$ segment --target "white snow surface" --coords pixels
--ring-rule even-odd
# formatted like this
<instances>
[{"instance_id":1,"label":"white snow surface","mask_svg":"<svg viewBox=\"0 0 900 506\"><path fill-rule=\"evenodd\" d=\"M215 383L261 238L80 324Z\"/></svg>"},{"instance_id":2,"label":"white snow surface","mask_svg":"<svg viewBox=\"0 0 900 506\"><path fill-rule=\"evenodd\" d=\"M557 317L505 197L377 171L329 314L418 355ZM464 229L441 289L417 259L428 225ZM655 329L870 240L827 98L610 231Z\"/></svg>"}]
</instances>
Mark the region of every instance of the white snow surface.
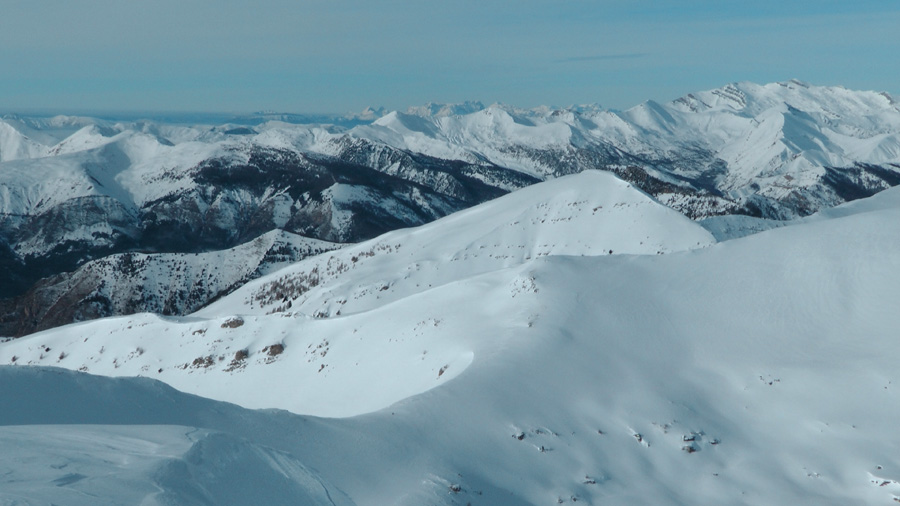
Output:
<instances>
[{"instance_id":1,"label":"white snow surface","mask_svg":"<svg viewBox=\"0 0 900 506\"><path fill-rule=\"evenodd\" d=\"M312 315L348 314L363 311L445 284L486 272L516 266L535 258L552 255L660 254L706 246L715 241L710 234L682 215L662 205L631 185L606 172L586 171L524 189L420 227L398 231L290 266L284 270L248 284L233 296L199 312L196 316L215 317L247 313L266 314L274 309L268 294L282 292L282 286L307 286L312 278L317 283L291 299L293 309Z\"/></svg>"},{"instance_id":2,"label":"white snow surface","mask_svg":"<svg viewBox=\"0 0 900 506\"><path fill-rule=\"evenodd\" d=\"M0 118L0 162L32 157L39 156L42 152L46 150L46 147L31 139L7 122Z\"/></svg>"},{"instance_id":3,"label":"white snow surface","mask_svg":"<svg viewBox=\"0 0 900 506\"><path fill-rule=\"evenodd\" d=\"M161 391L148 380L113 380L57 373L60 394L73 399L58 406L27 382L41 379L25 367L4 368L4 420L31 415L15 424L62 423L71 403L83 403L98 423L171 424L222 432L247 440L250 447L278 448L297 469L310 469L357 504L548 504L577 501L592 504L887 504L900 494L896 347L900 314L894 308L900 284L900 236L891 233L900 217L900 207L885 199L858 212L848 212L713 245L663 254L603 254L566 250L486 269L460 266L482 260L442 258L438 244L416 243L421 255L460 274L458 279L319 320L291 311L268 315L260 309L225 317L224 309L245 307L242 291L210 314L174 319L144 314L68 326L0 344L0 363L53 365L108 375L142 375L166 381L178 388L244 404L287 408L295 412L351 418L316 419L277 412L245 412L199 400L161 411L139 409L143 393L116 394L109 387ZM446 225L445 243L454 244L468 215L487 221L498 215L480 207L423 227L381 238L395 247L366 258L407 255L404 242ZM192 443L184 430L133 428L125 434L164 446L180 460ZM101 476L103 444L116 446L117 431L102 435L87 429L87 441L97 440L73 475ZM26 429L3 437L32 439L49 448L66 445L61 432ZM75 480L39 465L23 472L32 483ZM133 450L140 479L160 458ZM625 200L644 196L620 184L607 190ZM554 181L599 192L584 181L597 174ZM107 396L115 408L93 409L92 396ZM567 232L583 240L603 234L587 228ZM362 265L335 278L344 282L366 271ZM44 498L42 488L26 486L25 497ZM187 419L200 406L219 415ZM65 385L96 384L74 396ZM398 282L396 272L384 266L384 282ZM230 447L222 452L242 461L247 454ZM280 354L262 350L275 343L285 346ZM37 462L47 462L53 454L34 452ZM341 284L323 279L322 289ZM164 415L177 408L181 419ZM14 455L28 451L14 444Z\"/></svg>"},{"instance_id":4,"label":"white snow surface","mask_svg":"<svg viewBox=\"0 0 900 506\"><path fill-rule=\"evenodd\" d=\"M324 415L335 405L374 405L358 391L366 383L380 385L365 394L388 400L405 384L429 382L429 387L366 415L324 420L268 411L252 412L176 394L147 379L109 379L16 367L0 369L4 377L2 422L16 424L75 423L66 417L84 416L99 424L143 423L198 427L246 439L251 447L277 448L358 504L547 504L577 502L594 504L890 504L900 493L896 348L900 315L894 309L900 278L900 235L888 233L900 218L899 207L882 202L865 211L815 220L701 248L666 254L548 255L448 283L359 313L314 320L298 314L244 315L241 326L227 319L127 317L69 326L0 345L0 363L55 365L117 375L179 357L213 353L211 367L148 369L139 374L177 384L176 374L193 378L196 385L218 383L220 399L245 382L276 408L304 397ZM133 429L147 441L163 439L176 455L192 443L175 429ZM246 367L227 372L216 356L249 343ZM56 446L57 431L33 431L27 437ZM269 357L260 347L277 342L286 345L282 354ZM35 466L33 482L59 480L62 475L40 475ZM38 385L54 377L53 396ZM93 477L92 464L73 473ZM98 397L118 407L97 407ZM302 379L292 371L304 368L310 372ZM135 460L151 466L155 456ZM145 389L161 400L150 403ZM99 444L85 453L105 452Z\"/></svg>"},{"instance_id":5,"label":"white snow surface","mask_svg":"<svg viewBox=\"0 0 900 506\"><path fill-rule=\"evenodd\" d=\"M324 416L347 416L374 411L452 379L470 364L474 356L468 341L445 337L466 333L466 304L451 303L447 314L430 316L428 310L419 308L420 297L432 292L455 300L456 284L496 270L519 269L531 260L550 255L660 254L706 246L715 241L698 225L606 172L589 171L530 187L421 227L397 231L372 240L313 257L254 281L188 318L164 318L149 314L110 319L52 330L35 336L52 339L27 353L12 350L26 362L54 364L109 375L151 375L183 390L256 408L275 407ZM276 390L260 392L256 385L287 380L309 386L288 397ZM524 273L511 289L526 292L534 289L534 281ZM381 375L381 368L399 370L412 363L406 375ZM166 277L142 271L147 284ZM126 335L154 335L152 341L138 342ZM30 337L10 344L28 348ZM329 318L357 314L361 319ZM383 355L380 361L366 360L366 356ZM284 354L274 352L273 346L283 347ZM378 350L397 348L388 355ZM230 266L214 265L217 272Z\"/></svg>"},{"instance_id":6,"label":"white snow surface","mask_svg":"<svg viewBox=\"0 0 900 506\"><path fill-rule=\"evenodd\" d=\"M347 506L354 502L289 453L245 439L230 432L181 425L211 425L211 420L234 421L235 407L181 394L150 381L127 380L115 382L63 371L0 367L0 377L6 390L0 396L6 409L0 416L0 442L4 451L0 460L0 504L7 505L168 505L245 505L249 504Z\"/></svg>"}]
</instances>

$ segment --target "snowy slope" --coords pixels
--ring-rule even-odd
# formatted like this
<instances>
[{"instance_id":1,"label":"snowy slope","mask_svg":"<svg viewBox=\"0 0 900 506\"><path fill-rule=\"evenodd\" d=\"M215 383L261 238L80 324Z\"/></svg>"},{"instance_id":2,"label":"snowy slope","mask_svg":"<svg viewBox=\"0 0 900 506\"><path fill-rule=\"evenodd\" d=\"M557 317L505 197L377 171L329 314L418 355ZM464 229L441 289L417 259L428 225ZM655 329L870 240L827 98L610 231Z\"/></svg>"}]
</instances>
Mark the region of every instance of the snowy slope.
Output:
<instances>
[{"instance_id":1,"label":"snowy slope","mask_svg":"<svg viewBox=\"0 0 900 506\"><path fill-rule=\"evenodd\" d=\"M81 116L59 115L49 117L43 116L39 117L15 114L5 114L0 119L14 128L23 135L48 148L57 144L73 134L87 126L95 125L105 128L114 126L109 122L101 119ZM33 155L37 156L45 156L49 152L45 149Z\"/></svg>"},{"instance_id":2,"label":"snowy slope","mask_svg":"<svg viewBox=\"0 0 900 506\"><path fill-rule=\"evenodd\" d=\"M0 464L0 504L134 505L232 505L267 504L352 505L352 501L291 455L232 434L181 424L208 425L213 417L234 419L241 414L235 407L180 394L145 381L109 382L80 375L74 376L51 370L15 371L0 367L0 377L4 383L3 404L7 409L0 417L0 443L4 449Z\"/></svg>"},{"instance_id":3,"label":"snowy slope","mask_svg":"<svg viewBox=\"0 0 900 506\"><path fill-rule=\"evenodd\" d=\"M32 336L10 344L23 363L45 363L116 375L152 375L184 390L218 398L227 390L227 400L251 407L281 407L300 412L342 416L373 411L446 381L460 373L473 358L467 347L440 337L462 331L456 326L443 323L448 317L438 317L410 307L397 314L394 305L418 304L415 297L441 288L452 293L455 284L481 274L511 268L520 269L531 260L552 255L652 255L708 246L713 238L699 226L608 173L592 171L533 186L419 228L397 231L376 239L311 258L250 283L184 321L147 315L105 320L88 329L51 333L66 341L35 346ZM280 392L259 393L254 385L288 378L305 385L340 383L357 401L346 403L346 393L336 397L330 388L308 388L282 401ZM421 335L413 347L372 362L359 357L381 355L380 348ZM380 367L398 368L411 360L415 365L410 377L378 377ZM156 336L152 342L142 343L120 338L134 329ZM512 284L524 293L534 289L534 280L524 274ZM330 321L321 318L362 313L364 320L351 325L343 317ZM408 337L395 336L397 327L411 329ZM465 304L455 319L464 320ZM92 335L89 345L82 341L85 333ZM395 315L385 320L384 311Z\"/></svg>"},{"instance_id":4,"label":"snowy slope","mask_svg":"<svg viewBox=\"0 0 900 506\"><path fill-rule=\"evenodd\" d=\"M157 137L129 130L119 133L109 132L92 125L84 127L52 148L55 156L37 159L20 160L4 165L0 175L0 187L3 191L0 212L13 215L31 215L40 214L73 199L96 196L113 199L126 208L136 208L184 183L189 168L217 153L222 147L203 143L188 143L179 148L161 143ZM160 180L154 185L143 185L154 177ZM167 171L176 177L162 178Z\"/></svg>"},{"instance_id":5,"label":"snowy slope","mask_svg":"<svg viewBox=\"0 0 900 506\"><path fill-rule=\"evenodd\" d=\"M85 505L107 504L124 505L139 504L151 506L201 504L231 505L264 504L292 505L296 504L315 505L353 504L348 499L327 489L316 475L296 459L276 450L250 444L239 438L189 427L167 426L62 426L0 427L0 440L4 448L3 476L0 480L0 502L7 504L52 504Z\"/></svg>"},{"instance_id":6,"label":"snowy slope","mask_svg":"<svg viewBox=\"0 0 900 506\"><path fill-rule=\"evenodd\" d=\"M47 151L47 147L31 139L4 120L0 119L0 162L34 157L39 156Z\"/></svg>"},{"instance_id":7,"label":"snowy slope","mask_svg":"<svg viewBox=\"0 0 900 506\"><path fill-rule=\"evenodd\" d=\"M248 502L381 505L681 504L891 504L900 499L900 472L896 360L900 274L900 200L895 189L790 222L715 217L701 227L606 173L588 172L543 183L421 227L399 231L292 265L257 280L190 317L164 317L146 313L61 327L0 344L0 371L0 503L95 504L98 496L122 504L244 504ZM364 160L381 173L459 190L413 150L479 162L485 182L499 173L499 163L543 179L605 161L641 162L644 172L672 185L654 192L671 205L678 176L715 185L727 198L784 203L789 215L811 212L888 185L896 158L897 105L890 96L789 82L762 86L743 83L618 113L589 108L524 111L498 105L472 112L437 106L386 116L346 137L336 132L271 123L245 132L235 125L210 128L59 123L80 132L52 158L2 162L0 196L7 223L82 199L117 206L121 223L83 222L64 228L61 236L101 240L127 228L129 214L147 204L162 212L172 196L199 195L191 169L214 177L240 166L240 178L271 162L319 155ZM392 213L406 212L398 201L438 205L415 192L376 200L367 185L329 180L310 212L339 228L357 206L380 202ZM281 220L307 196L242 189L202 209L240 209L247 202L269 202ZM182 254L170 261L149 261L138 276L159 289L195 266ZM146 376L193 393L250 407L291 410L253 411L180 393L147 378L102 378L23 365L55 366L109 376ZM210 253L225 274L244 269ZM35 253L54 241L11 244ZM262 145L274 156L251 164ZM108 289L125 295L128 282ZM841 173L826 165L853 164Z\"/></svg>"},{"instance_id":8,"label":"snowy slope","mask_svg":"<svg viewBox=\"0 0 900 506\"><path fill-rule=\"evenodd\" d=\"M72 368L84 362L83 348L118 357L121 371L139 362L156 363L165 356L148 346L158 340L168 343L166 353L190 356L201 349L186 330L202 330L221 347L249 342L239 334L254 334L245 372L224 373L225 364L188 368L197 380L221 382L221 397L238 386L229 377L256 384L256 393L272 405L286 407L300 397L325 414L334 408L314 397L328 397L334 406L384 404L385 410L343 420L295 419L272 412L246 416L271 416L271 432L245 428L240 434L258 445L274 439L358 504L547 504L577 502L599 504L886 504L900 494L900 461L897 457L895 337L900 318L893 309L898 284L898 236L887 233L900 217L896 206L774 230L700 249L663 255L550 255L448 284L359 314L317 321L298 316L248 316L221 329L219 321L139 319L102 321L36 335L0 346L0 361L53 363ZM266 367L281 367L278 382L264 381L254 373ZM297 366L317 370L325 363L325 370L302 379L288 375ZM414 382L429 390L401 400L403 387ZM259 347L276 341L285 344L284 352L271 357ZM143 355L127 358L125 349L148 344ZM142 374L169 381L173 376L148 370ZM108 345L103 353L93 347L98 339ZM103 361L86 363L99 372Z\"/></svg>"},{"instance_id":9,"label":"snowy slope","mask_svg":"<svg viewBox=\"0 0 900 506\"><path fill-rule=\"evenodd\" d=\"M265 313L283 309L289 299L293 310L321 317L359 312L476 274L519 265L531 259L553 255L659 254L706 246L715 241L706 231L681 215L663 206L629 184L605 172L587 171L582 173L535 185L418 228L399 231L291 266L283 271L248 284L233 296L201 311L198 316L223 316L239 313Z\"/></svg>"},{"instance_id":10,"label":"snowy slope","mask_svg":"<svg viewBox=\"0 0 900 506\"><path fill-rule=\"evenodd\" d=\"M56 365L110 375L142 375L160 379L182 389L251 406L279 407L302 413L356 417L324 420L268 411L238 416L223 408L218 420L174 423L223 431L290 454L360 504L657 504L887 504L900 494L896 352L900 315L894 309L900 278L900 236L893 234L900 210L887 199L862 212L815 220L701 248L692 240L662 256L654 249L609 255L578 243L605 244L607 239L590 227L566 230L568 245L547 255L487 267L485 259L444 256L443 245L486 245L478 239L496 229L492 214L480 207L407 233L410 242L447 224L443 243L417 242L417 254L459 274L455 280L344 312L340 317L316 319L294 312L266 315L264 309L226 317L224 309L246 307L238 294L208 317L162 318L150 315L110 319L52 330L0 345L0 363ZM597 182L618 200L634 202L646 197L603 175L590 173L534 187L556 190L543 198L559 205L565 182L594 195ZM551 234L548 219L516 233L493 232L505 241ZM673 220L663 231L704 233L693 222ZM398 231L386 237L401 246L369 256L409 255ZM366 274L364 265L333 278L343 283ZM615 234L646 239L629 221ZM533 206L521 208L534 216L561 216ZM632 217L640 206L620 206L623 217ZM594 219L591 206L570 215ZM642 211L652 227L665 218ZM389 282L395 273L385 262L383 276ZM492 204L513 203L521 191ZM320 286L341 286L328 278Z\"/></svg>"}]
</instances>

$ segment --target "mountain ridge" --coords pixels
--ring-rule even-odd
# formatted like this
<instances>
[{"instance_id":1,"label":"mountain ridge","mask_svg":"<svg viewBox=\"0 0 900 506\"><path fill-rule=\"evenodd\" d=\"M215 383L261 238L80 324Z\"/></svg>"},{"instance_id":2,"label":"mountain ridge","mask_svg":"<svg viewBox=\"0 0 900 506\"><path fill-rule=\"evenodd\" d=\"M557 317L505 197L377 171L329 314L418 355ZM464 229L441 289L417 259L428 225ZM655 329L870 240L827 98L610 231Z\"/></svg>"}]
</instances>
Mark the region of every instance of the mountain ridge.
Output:
<instances>
[{"instance_id":1,"label":"mountain ridge","mask_svg":"<svg viewBox=\"0 0 900 506\"><path fill-rule=\"evenodd\" d=\"M303 262L258 280L203 311L182 318L140 314L61 327L0 344L0 372L5 384L19 386L0 393L10 411L0 413L0 422L58 423L84 415L92 423L176 423L226 434L207 442L212 454L254 464L255 474L278 469L255 457L277 447L294 469L312 469L327 489L343 491L352 503L413 505L666 504L885 504L900 498L900 462L897 457L896 341L899 236L892 233L900 216L898 188L774 230L716 243L694 223L609 174L588 172L543 183L413 230L401 230ZM311 272L315 261L324 275L300 296L249 306L248 294L282 276ZM183 449L191 444L169 429L116 427L139 441L163 440ZM60 431L0 428L7 441L17 436L52 446ZM90 451L79 462L64 461L88 478L110 469ZM157 378L186 391L274 409L249 410L180 393L150 379ZM311 315L329 296L348 299L341 314ZM28 362L117 376L141 375L149 378L107 378L25 366ZM681 247L662 254L647 236L658 238L669 232ZM607 251L609 240L627 241L636 249ZM528 257L548 241L559 248L549 254ZM54 413L61 395L73 413ZM77 432L104 443L94 427ZM146 452L132 451L138 462L148 462ZM52 480L60 476L39 459ZM338 265L345 254L356 267ZM610 216L594 214L598 203ZM29 399L28 390L48 393Z\"/></svg>"},{"instance_id":2,"label":"mountain ridge","mask_svg":"<svg viewBox=\"0 0 900 506\"><path fill-rule=\"evenodd\" d=\"M99 120L82 117L35 118L4 116L0 152L16 158L0 162L0 283L0 297L19 298L43 278L71 273L88 262L121 253L198 253L227 250L277 229L319 240L347 243L359 242L398 228L416 226L541 181L587 170L603 170L616 174L668 206L695 220L734 215L774 220L796 219L900 184L900 108L890 95L788 81L761 85L745 82L687 95L666 104L649 101L622 112L595 106L521 109L496 103L430 104L403 112L368 111L353 124L288 124L293 118L264 113L251 123L237 118L215 125ZM15 324L0 332L19 336L26 328ZM42 147L33 152L21 147L26 138Z\"/></svg>"}]
</instances>

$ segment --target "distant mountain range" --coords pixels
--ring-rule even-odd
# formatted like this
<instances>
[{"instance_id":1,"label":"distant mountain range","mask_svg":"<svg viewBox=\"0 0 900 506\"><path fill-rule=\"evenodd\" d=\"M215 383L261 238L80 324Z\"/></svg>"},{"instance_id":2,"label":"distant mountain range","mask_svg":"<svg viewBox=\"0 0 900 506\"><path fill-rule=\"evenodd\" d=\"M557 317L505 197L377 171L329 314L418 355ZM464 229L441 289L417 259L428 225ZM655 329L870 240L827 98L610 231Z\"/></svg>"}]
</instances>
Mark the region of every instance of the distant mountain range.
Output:
<instances>
[{"instance_id":1,"label":"distant mountain range","mask_svg":"<svg viewBox=\"0 0 900 506\"><path fill-rule=\"evenodd\" d=\"M287 115L265 112L220 123L195 125L154 121L118 121L66 116L45 118L6 116L0 120L0 298L0 335L18 335L70 321L142 310L179 314L196 309L267 270L248 270L210 287L202 266L194 264L179 282L185 301L143 306L138 302L167 300L160 281L136 284L128 273L115 273L123 254L139 254L151 265L168 265L177 255L206 253L201 260L239 255L241 246L266 234L296 235L330 243L354 243L403 227L417 226L541 181L590 169L609 171L693 220L715 218L718 234L740 221L743 230L771 228L767 222L748 224L750 219L785 220L805 216L900 184L900 105L888 94L817 86L793 81L763 85L740 83L688 95L665 105L650 101L625 111L610 111L597 106L525 109L480 103L430 104L401 113L372 110L344 117ZM112 301L116 280L130 279L128 303Z\"/></svg>"}]
</instances>

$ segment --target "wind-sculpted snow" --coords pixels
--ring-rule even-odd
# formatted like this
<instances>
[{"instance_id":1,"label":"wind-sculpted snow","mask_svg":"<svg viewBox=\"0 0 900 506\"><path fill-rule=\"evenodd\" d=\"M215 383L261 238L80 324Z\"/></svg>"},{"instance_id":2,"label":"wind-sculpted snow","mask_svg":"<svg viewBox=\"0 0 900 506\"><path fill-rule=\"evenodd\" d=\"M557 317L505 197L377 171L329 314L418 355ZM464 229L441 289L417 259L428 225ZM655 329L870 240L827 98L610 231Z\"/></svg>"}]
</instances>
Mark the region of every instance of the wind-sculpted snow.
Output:
<instances>
[{"instance_id":1,"label":"wind-sculpted snow","mask_svg":"<svg viewBox=\"0 0 900 506\"><path fill-rule=\"evenodd\" d=\"M892 504L900 499L897 369L900 285L900 201L895 189L787 222L717 219L704 225L724 240L609 173L586 172L533 186L416 228L401 230L302 261L261 277L191 316L167 317L144 313L65 326L0 343L0 476L0 503L75 504L211 504L302 501L313 504L404 505L674 504ZM733 86L677 104L649 105L640 112L642 135L662 135L682 108L733 114L734 123L718 133L722 139L741 128L742 114L761 116L780 100L790 99L797 133L814 118L867 107L890 138L889 97L784 84L764 87ZM355 150L360 159L423 161L420 155L366 152L367 141L340 141L329 149ZM350 181L327 181L325 196L340 202L358 202L369 191ZM822 169L826 177L865 180L891 168L860 166L857 172ZM808 132L812 143L831 141L851 127ZM638 127L617 115L584 109L576 112L620 122L621 132ZM832 102L819 111L803 100L814 91ZM247 160L224 168L241 176L257 166ZM794 197L805 206L822 188ZM816 157L797 157L799 167Z\"/></svg>"},{"instance_id":2,"label":"wind-sculpted snow","mask_svg":"<svg viewBox=\"0 0 900 506\"><path fill-rule=\"evenodd\" d=\"M0 415L0 443L4 449L0 462L0 504L130 505L226 505L269 504L350 505L354 503L291 454L254 443L232 433L199 428L195 425L241 428L235 421L242 415L236 407L187 396L149 381L123 381L113 382L51 370L0 369L0 375L6 388L0 396L7 411Z\"/></svg>"},{"instance_id":3,"label":"wind-sculpted snow","mask_svg":"<svg viewBox=\"0 0 900 506\"><path fill-rule=\"evenodd\" d=\"M209 442L211 454L228 464L211 468L210 475L232 478L245 460L262 475L276 462L288 469L310 469L331 491L342 490L356 504L782 504L892 504L900 495L900 472L896 367L900 236L891 233L900 215L892 195L797 224L699 248L665 254L551 254L484 271L462 267L479 259L432 257L435 265L450 265L462 277L355 313L319 320L293 312L169 320L147 315L70 326L0 344L0 362L20 365L0 368L2 424L74 423L174 424L227 435ZM348 418L320 419L275 411L254 412L181 394L148 379L98 377L21 367L28 363L88 368L93 373L151 376L188 390L222 398L253 394L260 404L308 413L353 414L376 411ZM73 471L53 471L50 465L24 467L18 477L32 480L23 497L45 497L39 482L71 487L100 475L102 447L96 445ZM102 436L115 447L117 434L168 445L174 455L189 455L186 430L118 428ZM58 431L31 425L6 438L64 446ZM461 234L451 218L431 224ZM575 241L595 240L596 229L585 229ZM156 461L131 447L138 463ZM431 232L425 227L408 232L410 237ZM23 444L14 443L14 453L24 455ZM358 271L350 269L340 276L352 279ZM402 247L379 255L404 254ZM302 483L305 473L287 474ZM83 427L87 439L101 437Z\"/></svg>"}]
</instances>

